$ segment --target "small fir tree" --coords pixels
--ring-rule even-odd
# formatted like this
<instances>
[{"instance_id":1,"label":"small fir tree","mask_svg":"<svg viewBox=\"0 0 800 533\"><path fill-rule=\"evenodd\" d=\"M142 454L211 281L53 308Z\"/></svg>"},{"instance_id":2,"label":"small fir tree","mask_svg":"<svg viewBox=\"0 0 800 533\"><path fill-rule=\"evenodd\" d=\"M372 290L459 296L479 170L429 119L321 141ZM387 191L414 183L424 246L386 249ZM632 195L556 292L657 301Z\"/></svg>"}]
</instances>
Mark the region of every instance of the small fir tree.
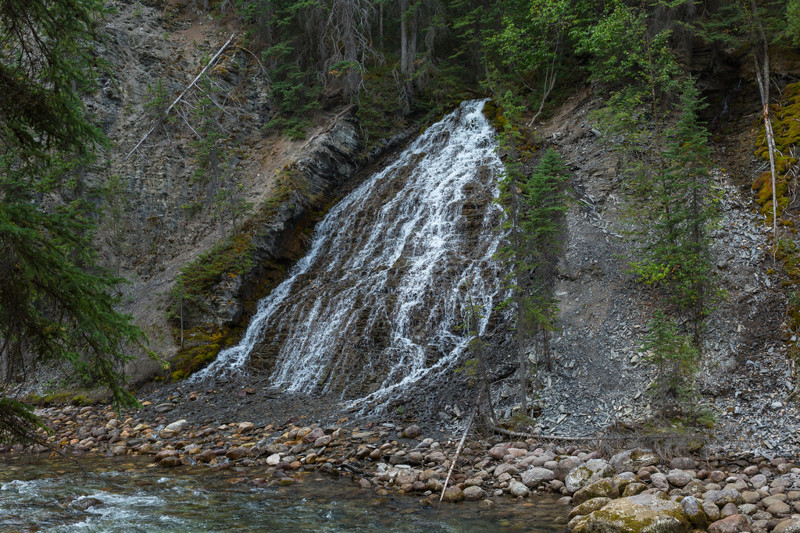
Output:
<instances>
[{"instance_id":1,"label":"small fir tree","mask_svg":"<svg viewBox=\"0 0 800 533\"><path fill-rule=\"evenodd\" d=\"M649 352L645 360L656 369L656 377L651 388L651 393L661 414L667 418L673 418L677 416L687 416L693 420L696 416L696 394L694 383L700 353L693 343L690 335L683 335L674 321L667 318L660 308L648 325L649 331L642 349Z\"/></svg>"},{"instance_id":2,"label":"small fir tree","mask_svg":"<svg viewBox=\"0 0 800 533\"><path fill-rule=\"evenodd\" d=\"M561 249L563 223L560 219L566 210L565 183L567 179L566 168L559 154L553 149L547 151L530 176L526 177L521 171L518 163L506 164L506 173L500 184L501 193L499 201L503 207L505 215L502 227L506 232L506 242L498 251L495 258L503 262L507 270L506 281L510 296L501 304L501 308L511 308L515 316L517 346L519 362L520 403L523 415L527 415L528 350L532 337L540 334L542 359L550 369L549 344L549 334L553 330L558 311L557 303L552 294L552 278L557 258Z\"/></svg>"},{"instance_id":3,"label":"small fir tree","mask_svg":"<svg viewBox=\"0 0 800 533\"><path fill-rule=\"evenodd\" d=\"M635 199L640 204L633 210L648 223L640 227L634 232L638 238L640 259L632 263L633 270L644 283L664 286L669 301L682 312L687 314L692 326L694 345L700 349L703 322L715 297L709 230L718 217L716 195L710 175L710 150L707 144L708 132L700 123L698 113L703 105L693 79L685 82L679 105L677 122L666 131L662 166L647 182L636 184Z\"/></svg>"}]
</instances>

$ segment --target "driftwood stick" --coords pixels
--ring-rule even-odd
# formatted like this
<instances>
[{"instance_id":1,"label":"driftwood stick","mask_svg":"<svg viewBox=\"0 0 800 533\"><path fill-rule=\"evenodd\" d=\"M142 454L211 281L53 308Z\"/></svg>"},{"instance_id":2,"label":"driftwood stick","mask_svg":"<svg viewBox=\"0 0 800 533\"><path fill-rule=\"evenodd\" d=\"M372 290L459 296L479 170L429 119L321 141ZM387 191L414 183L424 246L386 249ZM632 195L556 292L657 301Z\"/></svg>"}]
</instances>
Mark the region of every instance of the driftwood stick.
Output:
<instances>
[{"instance_id":1,"label":"driftwood stick","mask_svg":"<svg viewBox=\"0 0 800 533\"><path fill-rule=\"evenodd\" d=\"M234 39L235 33L230 36L230 37L226 43L221 47L208 63L194 79L181 93L163 114L157 122L127 155L124 159L125 162L134 153L156 128L160 124L164 121L171 111L179 102L192 88L203 75L209 67L210 67L215 63L218 58Z\"/></svg>"},{"instance_id":2,"label":"driftwood stick","mask_svg":"<svg viewBox=\"0 0 800 533\"><path fill-rule=\"evenodd\" d=\"M441 504L446 490L454 468L472 424L480 405L482 394L479 394L469 418L463 434L458 446L454 457L451 463L440 497L439 501Z\"/></svg>"},{"instance_id":3,"label":"driftwood stick","mask_svg":"<svg viewBox=\"0 0 800 533\"><path fill-rule=\"evenodd\" d=\"M493 426L492 430L497 433L508 436L518 438L530 438L538 440L568 442L584 442L607 441L613 441L636 440L645 437L658 440L675 440L686 437L678 435L644 435L640 434L622 435L601 435L586 437L572 437L549 435L545 435L512 431L497 426Z\"/></svg>"}]
</instances>

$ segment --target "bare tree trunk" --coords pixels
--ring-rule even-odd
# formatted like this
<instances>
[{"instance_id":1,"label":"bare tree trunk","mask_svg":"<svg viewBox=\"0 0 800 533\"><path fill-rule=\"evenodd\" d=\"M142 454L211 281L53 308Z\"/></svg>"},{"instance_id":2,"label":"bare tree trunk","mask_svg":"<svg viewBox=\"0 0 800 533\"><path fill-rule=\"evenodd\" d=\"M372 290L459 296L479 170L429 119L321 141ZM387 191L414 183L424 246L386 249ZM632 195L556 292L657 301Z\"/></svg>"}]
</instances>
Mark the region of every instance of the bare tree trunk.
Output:
<instances>
[{"instance_id":1,"label":"bare tree trunk","mask_svg":"<svg viewBox=\"0 0 800 533\"><path fill-rule=\"evenodd\" d=\"M464 444L475 416L480 406L482 394L479 394L466 425L464 432L458 446L454 457L451 463L440 497L439 502L442 501L450 479L453 470Z\"/></svg>"},{"instance_id":2,"label":"bare tree trunk","mask_svg":"<svg viewBox=\"0 0 800 533\"><path fill-rule=\"evenodd\" d=\"M532 127L535 121L541 114L548 97L555 85L557 78L560 57L559 50L558 40L550 63L545 70L543 93L539 108L528 124L528 128Z\"/></svg>"},{"instance_id":3,"label":"bare tree trunk","mask_svg":"<svg viewBox=\"0 0 800 533\"><path fill-rule=\"evenodd\" d=\"M550 341L551 333L546 327L542 327L542 350L544 358L547 371L550 372L552 371L552 364L550 352Z\"/></svg>"},{"instance_id":4,"label":"bare tree trunk","mask_svg":"<svg viewBox=\"0 0 800 533\"><path fill-rule=\"evenodd\" d=\"M184 305L183 295L181 295L179 303L180 307L180 343L181 349L184 345Z\"/></svg>"},{"instance_id":5,"label":"bare tree trunk","mask_svg":"<svg viewBox=\"0 0 800 533\"><path fill-rule=\"evenodd\" d=\"M401 55L400 59L401 61L401 73L405 79L410 74L408 47L409 47L408 40L408 21L407 17L408 5L408 0L400 0L399 2L401 27Z\"/></svg>"},{"instance_id":6,"label":"bare tree trunk","mask_svg":"<svg viewBox=\"0 0 800 533\"><path fill-rule=\"evenodd\" d=\"M379 6L379 24L378 43L380 51L383 52L384 50L384 13L383 2Z\"/></svg>"},{"instance_id":7,"label":"bare tree trunk","mask_svg":"<svg viewBox=\"0 0 800 533\"><path fill-rule=\"evenodd\" d=\"M761 20L758 15L755 0L751 0L752 22L757 34L757 42L753 49L753 55L756 77L761 99L770 166L772 191L773 221L773 237L777 246L777 208L775 153L776 152L774 135L769 114L770 93L770 67L769 44Z\"/></svg>"},{"instance_id":8,"label":"bare tree trunk","mask_svg":"<svg viewBox=\"0 0 800 533\"><path fill-rule=\"evenodd\" d=\"M526 322L523 295L524 286L523 273L517 272L513 296L516 314L516 329L518 360L520 411L526 417L528 413L527 404L527 385L528 369L526 349L526 331L528 326ZM512 222L510 238L517 257L523 253L520 223L520 214L521 204L516 182L511 184L511 212ZM514 262L518 264L519 260Z\"/></svg>"}]
</instances>

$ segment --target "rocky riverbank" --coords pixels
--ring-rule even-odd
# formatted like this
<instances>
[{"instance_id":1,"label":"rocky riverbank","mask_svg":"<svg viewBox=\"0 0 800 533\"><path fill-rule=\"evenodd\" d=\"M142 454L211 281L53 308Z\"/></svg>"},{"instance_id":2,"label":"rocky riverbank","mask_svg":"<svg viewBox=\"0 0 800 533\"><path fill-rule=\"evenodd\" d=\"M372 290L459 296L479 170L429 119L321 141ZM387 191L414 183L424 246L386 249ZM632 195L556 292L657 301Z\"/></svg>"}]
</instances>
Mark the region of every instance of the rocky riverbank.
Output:
<instances>
[{"instance_id":1,"label":"rocky riverbank","mask_svg":"<svg viewBox=\"0 0 800 533\"><path fill-rule=\"evenodd\" d=\"M749 455L705 458L677 457L667 461L646 450L632 449L604 457L602 452L534 440L510 442L494 437L467 440L457 460L443 498L447 502L471 501L490 507L493 499L507 497L524 500L534 493L550 493L564 505L570 521L565 526L577 532L602 531L625 531L800 532L800 467L790 458L766 458ZM170 417L173 404L166 403L118 413L109 407L88 406L40 409L38 413L53 431L41 436L48 446L67 454L152 455L153 463L165 468L204 463L212 468L233 470L237 482L258 485L293 483L311 471L350 477L359 488L383 494L413 494L434 504L439 498L456 452L456 440L427 437L417 424L405 427L389 422L352 426L343 419L336 424L322 425L295 419L278 424L257 425L249 421L199 425ZM45 453L50 450L44 445L18 446L0 448L0 453Z\"/></svg>"}]
</instances>

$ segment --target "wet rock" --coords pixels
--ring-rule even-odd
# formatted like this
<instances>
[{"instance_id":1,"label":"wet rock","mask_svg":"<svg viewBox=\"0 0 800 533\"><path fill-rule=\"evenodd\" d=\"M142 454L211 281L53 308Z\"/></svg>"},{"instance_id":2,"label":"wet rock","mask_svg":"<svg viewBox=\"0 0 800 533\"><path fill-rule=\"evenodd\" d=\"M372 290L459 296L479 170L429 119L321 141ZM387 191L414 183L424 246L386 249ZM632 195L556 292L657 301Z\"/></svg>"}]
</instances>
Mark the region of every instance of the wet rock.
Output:
<instances>
[{"instance_id":1,"label":"wet rock","mask_svg":"<svg viewBox=\"0 0 800 533\"><path fill-rule=\"evenodd\" d=\"M483 500L486 496L486 492L479 486L469 486L463 490L463 496L466 501L478 501Z\"/></svg>"},{"instance_id":2,"label":"wet rock","mask_svg":"<svg viewBox=\"0 0 800 533\"><path fill-rule=\"evenodd\" d=\"M168 468L176 467L182 465L182 459L178 456L168 456L158 462L158 466Z\"/></svg>"},{"instance_id":3,"label":"wet rock","mask_svg":"<svg viewBox=\"0 0 800 533\"><path fill-rule=\"evenodd\" d=\"M360 489L369 489L372 485L369 480L365 478L361 478L358 483Z\"/></svg>"},{"instance_id":4,"label":"wet rock","mask_svg":"<svg viewBox=\"0 0 800 533\"><path fill-rule=\"evenodd\" d=\"M179 452L175 450L163 450L159 452L154 456L154 462L159 462L165 458L179 455Z\"/></svg>"},{"instance_id":5,"label":"wet rock","mask_svg":"<svg viewBox=\"0 0 800 533\"><path fill-rule=\"evenodd\" d=\"M751 532L752 530L746 516L741 514L736 514L714 522L709 526L708 531L710 533L730 533Z\"/></svg>"},{"instance_id":6,"label":"wet rock","mask_svg":"<svg viewBox=\"0 0 800 533\"><path fill-rule=\"evenodd\" d=\"M111 450L111 454L115 456L124 455L127 453L127 446L123 444L122 445L118 445L113 447Z\"/></svg>"},{"instance_id":7,"label":"wet rock","mask_svg":"<svg viewBox=\"0 0 800 533\"><path fill-rule=\"evenodd\" d=\"M443 501L450 503L458 502L464 499L464 495L461 489L455 486L449 486L445 491L443 497Z\"/></svg>"},{"instance_id":8,"label":"wet rock","mask_svg":"<svg viewBox=\"0 0 800 533\"><path fill-rule=\"evenodd\" d=\"M671 500L652 494L641 494L636 496L613 500L601 509L593 512L576 523L572 533L590 533L594 532L615 533L646 531L656 533L686 533L690 530L689 522L681 505Z\"/></svg>"},{"instance_id":9,"label":"wet rock","mask_svg":"<svg viewBox=\"0 0 800 533\"><path fill-rule=\"evenodd\" d=\"M213 461L217 457L213 450L204 450L198 454L194 457L197 462L204 463L209 463Z\"/></svg>"},{"instance_id":10,"label":"wet rock","mask_svg":"<svg viewBox=\"0 0 800 533\"><path fill-rule=\"evenodd\" d=\"M81 497L69 503L71 507L80 511L85 511L92 507L103 505L102 501L96 498L92 497Z\"/></svg>"}]
</instances>

